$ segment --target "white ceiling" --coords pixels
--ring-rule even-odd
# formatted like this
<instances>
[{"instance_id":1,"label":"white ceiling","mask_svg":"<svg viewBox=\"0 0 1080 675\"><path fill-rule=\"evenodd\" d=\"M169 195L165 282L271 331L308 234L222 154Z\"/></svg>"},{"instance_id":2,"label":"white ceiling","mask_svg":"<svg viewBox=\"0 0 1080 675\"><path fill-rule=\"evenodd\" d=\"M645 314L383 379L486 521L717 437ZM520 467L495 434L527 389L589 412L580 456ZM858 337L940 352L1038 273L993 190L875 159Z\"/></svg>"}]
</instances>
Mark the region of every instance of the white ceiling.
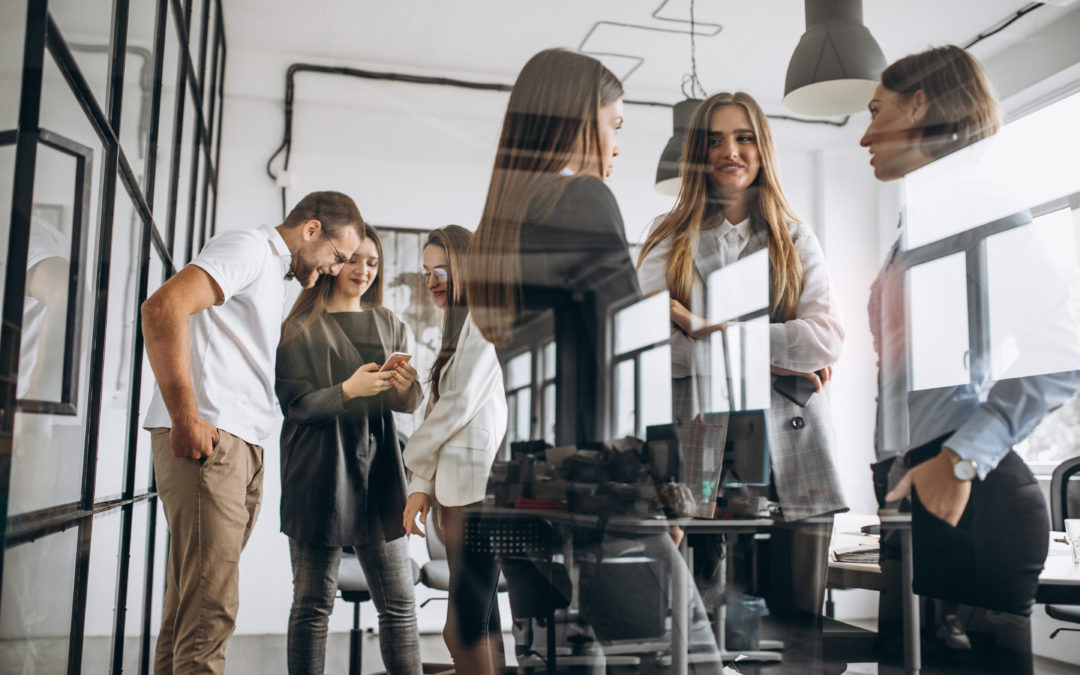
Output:
<instances>
[{"instance_id":1,"label":"white ceiling","mask_svg":"<svg viewBox=\"0 0 1080 675\"><path fill-rule=\"evenodd\" d=\"M612 0L544 0L536 3L513 0L402 0L380 3L364 0L223 0L228 49L291 55L297 60L381 68L421 74L468 76L510 84L523 63L535 52L553 45L577 49L597 21L686 30L689 25L657 20L650 15L663 4L662 16L688 19L690 0ZM743 89L755 95L766 107L779 106L788 60L804 28L802 0L698 0L694 12L698 23L722 23L720 34L696 38L699 77L708 91ZM865 0L864 20L890 60L938 44L966 42L1029 3L1021 0ZM599 25L584 50L639 55L645 62L624 81L628 98L678 101L683 75L690 70L690 35L653 32L630 27ZM1066 10L1050 4L1028 15L974 50L983 59L1045 26ZM602 57L620 77L634 64L630 59Z\"/></svg>"}]
</instances>

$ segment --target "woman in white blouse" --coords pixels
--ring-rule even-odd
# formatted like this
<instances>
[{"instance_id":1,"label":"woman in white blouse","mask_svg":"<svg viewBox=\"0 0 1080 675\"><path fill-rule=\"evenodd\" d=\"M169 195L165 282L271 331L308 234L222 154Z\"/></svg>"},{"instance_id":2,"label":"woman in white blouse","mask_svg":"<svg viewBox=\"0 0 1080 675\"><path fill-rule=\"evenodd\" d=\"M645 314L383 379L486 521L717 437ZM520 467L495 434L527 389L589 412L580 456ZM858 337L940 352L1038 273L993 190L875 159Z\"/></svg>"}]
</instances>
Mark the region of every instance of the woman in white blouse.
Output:
<instances>
[{"instance_id":1,"label":"woman in white blouse","mask_svg":"<svg viewBox=\"0 0 1080 675\"><path fill-rule=\"evenodd\" d=\"M410 476L403 522L406 533L424 534L415 519L426 525L428 512L434 503L437 528L447 548L450 575L448 613L443 635L458 673L500 673L504 662L497 597L499 569L494 556L463 547L466 508L484 499L490 470L507 428L507 409L502 370L493 345L485 340L471 319L466 305L464 284L460 283L471 235L464 227L453 225L431 231L422 253L426 286L436 305L445 311L441 349L431 371L431 395L425 420L409 439L402 455Z\"/></svg>"},{"instance_id":2,"label":"woman in white blouse","mask_svg":"<svg viewBox=\"0 0 1080 675\"><path fill-rule=\"evenodd\" d=\"M812 230L797 220L782 191L768 119L752 97L740 92L716 94L705 100L693 113L682 160L682 186L674 209L654 222L639 256L638 273L643 294L667 290L671 297L673 405L688 468L705 466L718 461L725 444L726 420L700 413L725 409L727 405L709 405L708 377L725 375L707 364L708 335L734 326L705 320L705 281L710 273L766 248L770 265L769 339L772 377L791 376L805 378L815 394L802 407L773 391L766 416L772 483L785 520L794 521L846 510L831 453L834 442L831 414L825 388L843 345L844 335L823 252ZM815 619L822 606L831 518L821 525L779 530L773 540L770 611Z\"/></svg>"}]
</instances>

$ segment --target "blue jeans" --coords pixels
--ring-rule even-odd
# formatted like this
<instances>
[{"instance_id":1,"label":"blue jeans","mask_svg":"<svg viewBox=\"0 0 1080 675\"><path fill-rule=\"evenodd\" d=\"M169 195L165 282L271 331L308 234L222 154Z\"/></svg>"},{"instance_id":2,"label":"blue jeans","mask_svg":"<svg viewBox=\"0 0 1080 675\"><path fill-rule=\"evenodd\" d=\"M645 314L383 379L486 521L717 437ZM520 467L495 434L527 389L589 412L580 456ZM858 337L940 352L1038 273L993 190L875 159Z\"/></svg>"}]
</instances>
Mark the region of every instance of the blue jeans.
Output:
<instances>
[{"instance_id":1,"label":"blue jeans","mask_svg":"<svg viewBox=\"0 0 1080 675\"><path fill-rule=\"evenodd\" d=\"M422 673L411 561L408 556L406 538L401 537L389 542L382 541L354 547L367 580L371 596L379 615L380 647L387 674L418 675ZM328 630L328 620L334 605L341 548L303 544L290 537L290 552L293 570L294 592L288 627L287 644L287 662L290 675L311 674L320 675L324 673L326 639Z\"/></svg>"}]
</instances>

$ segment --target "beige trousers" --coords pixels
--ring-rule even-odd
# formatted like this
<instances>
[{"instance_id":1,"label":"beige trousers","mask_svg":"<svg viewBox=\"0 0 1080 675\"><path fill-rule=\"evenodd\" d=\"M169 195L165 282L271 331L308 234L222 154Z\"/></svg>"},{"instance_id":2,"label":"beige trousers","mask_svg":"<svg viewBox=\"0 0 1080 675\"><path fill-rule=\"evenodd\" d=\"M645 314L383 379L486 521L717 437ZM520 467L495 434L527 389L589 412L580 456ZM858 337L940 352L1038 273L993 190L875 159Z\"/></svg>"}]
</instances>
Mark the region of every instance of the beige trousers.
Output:
<instances>
[{"instance_id":1,"label":"beige trousers","mask_svg":"<svg viewBox=\"0 0 1080 675\"><path fill-rule=\"evenodd\" d=\"M162 621L156 651L154 673L158 675L220 674L224 672L226 643L234 630L239 601L239 559L258 514L262 490L263 449L219 429L219 441L211 456L202 461L177 458L172 454L168 429L154 429L151 433L157 488L169 528L170 538Z\"/></svg>"}]
</instances>

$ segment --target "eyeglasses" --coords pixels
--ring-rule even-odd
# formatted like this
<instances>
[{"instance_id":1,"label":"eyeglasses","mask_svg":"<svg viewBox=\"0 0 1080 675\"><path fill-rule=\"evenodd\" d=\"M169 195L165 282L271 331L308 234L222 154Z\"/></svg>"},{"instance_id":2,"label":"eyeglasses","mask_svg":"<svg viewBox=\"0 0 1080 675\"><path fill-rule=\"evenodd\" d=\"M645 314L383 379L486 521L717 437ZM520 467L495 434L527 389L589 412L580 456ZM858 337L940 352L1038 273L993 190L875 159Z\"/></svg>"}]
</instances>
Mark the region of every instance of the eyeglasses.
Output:
<instances>
[{"instance_id":1,"label":"eyeglasses","mask_svg":"<svg viewBox=\"0 0 1080 675\"><path fill-rule=\"evenodd\" d=\"M421 275L425 283L429 281L431 276L434 276L438 281L445 282L448 280L448 273L446 269L438 267L430 271L424 270Z\"/></svg>"},{"instance_id":2,"label":"eyeglasses","mask_svg":"<svg viewBox=\"0 0 1080 675\"><path fill-rule=\"evenodd\" d=\"M344 264L348 263L349 259L348 257L342 255L328 235L326 234L325 230L322 230L324 236L330 244L335 257L335 264Z\"/></svg>"}]
</instances>

